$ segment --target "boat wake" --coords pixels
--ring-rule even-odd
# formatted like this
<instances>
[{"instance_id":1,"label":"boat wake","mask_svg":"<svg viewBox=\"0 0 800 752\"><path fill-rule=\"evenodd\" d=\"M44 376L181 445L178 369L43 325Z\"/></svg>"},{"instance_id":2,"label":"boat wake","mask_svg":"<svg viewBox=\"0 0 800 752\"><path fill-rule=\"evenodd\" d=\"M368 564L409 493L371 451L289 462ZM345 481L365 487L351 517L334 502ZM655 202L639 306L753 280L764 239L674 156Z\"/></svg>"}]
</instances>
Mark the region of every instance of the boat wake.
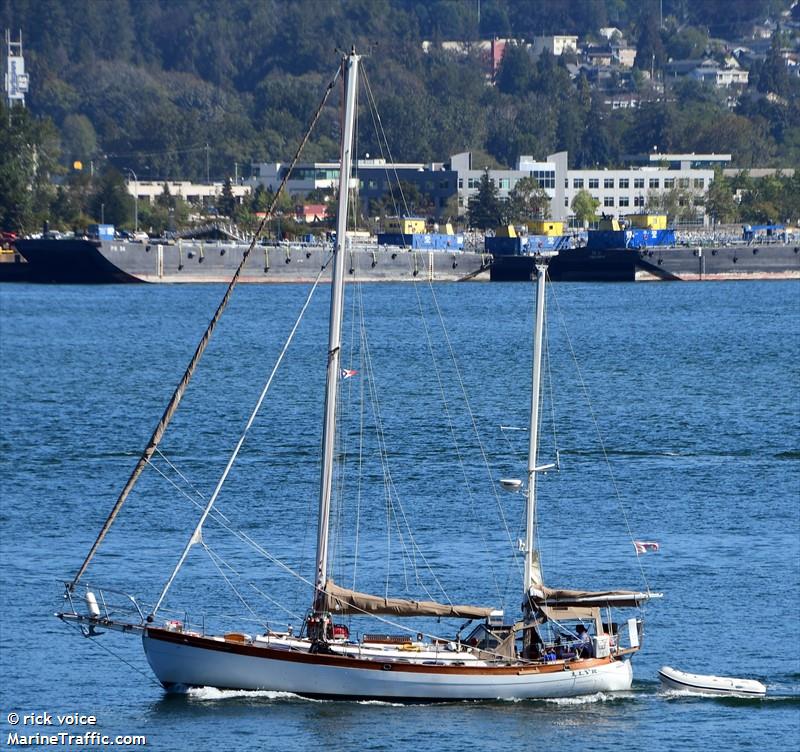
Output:
<instances>
[{"instance_id":1,"label":"boat wake","mask_svg":"<svg viewBox=\"0 0 800 752\"><path fill-rule=\"evenodd\" d=\"M600 703L625 701L635 699L637 693L633 692L625 692L611 693L599 692L594 694L574 697L548 698L518 698L500 699L499 702L507 702L512 704L538 702L560 706L575 706L588 705Z\"/></svg>"},{"instance_id":2,"label":"boat wake","mask_svg":"<svg viewBox=\"0 0 800 752\"><path fill-rule=\"evenodd\" d=\"M289 692L264 690L222 690L212 687L196 687L194 688L185 688L176 692L185 695L192 700L203 702L213 702L229 700L251 699L272 701L279 700L301 700L306 699Z\"/></svg>"},{"instance_id":3,"label":"boat wake","mask_svg":"<svg viewBox=\"0 0 800 752\"><path fill-rule=\"evenodd\" d=\"M776 695L759 696L755 695L733 694L724 694L717 692L694 690L672 689L664 689L657 693L659 697L667 701L698 700L714 700L722 703L735 705L779 701L797 703L800 699L796 696L786 695L782 696Z\"/></svg>"},{"instance_id":4,"label":"boat wake","mask_svg":"<svg viewBox=\"0 0 800 752\"><path fill-rule=\"evenodd\" d=\"M636 692L619 692L612 694L608 693L598 692L597 694L576 697L543 699L543 702L560 706L578 706L590 704L605 703L613 702L618 703L636 699Z\"/></svg>"}]
</instances>

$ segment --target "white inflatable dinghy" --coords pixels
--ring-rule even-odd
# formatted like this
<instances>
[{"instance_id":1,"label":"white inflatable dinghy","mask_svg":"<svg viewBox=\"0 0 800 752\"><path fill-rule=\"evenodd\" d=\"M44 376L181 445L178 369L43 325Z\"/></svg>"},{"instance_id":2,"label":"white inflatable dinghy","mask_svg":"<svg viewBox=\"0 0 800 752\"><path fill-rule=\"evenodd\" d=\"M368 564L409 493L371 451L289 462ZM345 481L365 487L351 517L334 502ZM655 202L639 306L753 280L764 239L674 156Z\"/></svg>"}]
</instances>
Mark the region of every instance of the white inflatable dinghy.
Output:
<instances>
[{"instance_id":1,"label":"white inflatable dinghy","mask_svg":"<svg viewBox=\"0 0 800 752\"><path fill-rule=\"evenodd\" d=\"M668 688L693 692L733 696L765 696L768 688L762 683L754 680L687 673L665 665L660 669L659 674L662 684Z\"/></svg>"}]
</instances>

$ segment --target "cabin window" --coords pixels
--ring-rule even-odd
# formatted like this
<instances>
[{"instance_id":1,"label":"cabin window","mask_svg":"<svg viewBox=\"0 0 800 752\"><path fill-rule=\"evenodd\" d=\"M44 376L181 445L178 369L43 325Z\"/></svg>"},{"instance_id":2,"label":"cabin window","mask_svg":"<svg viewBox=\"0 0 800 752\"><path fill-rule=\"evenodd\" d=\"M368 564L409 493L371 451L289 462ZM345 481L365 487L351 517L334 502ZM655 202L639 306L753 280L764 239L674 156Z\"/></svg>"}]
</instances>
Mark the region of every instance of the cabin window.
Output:
<instances>
[{"instance_id":1,"label":"cabin window","mask_svg":"<svg viewBox=\"0 0 800 752\"><path fill-rule=\"evenodd\" d=\"M510 634L509 628L497 627L490 630L485 624L480 624L474 628L465 640L465 644L483 650L494 650L499 646L500 642Z\"/></svg>"}]
</instances>

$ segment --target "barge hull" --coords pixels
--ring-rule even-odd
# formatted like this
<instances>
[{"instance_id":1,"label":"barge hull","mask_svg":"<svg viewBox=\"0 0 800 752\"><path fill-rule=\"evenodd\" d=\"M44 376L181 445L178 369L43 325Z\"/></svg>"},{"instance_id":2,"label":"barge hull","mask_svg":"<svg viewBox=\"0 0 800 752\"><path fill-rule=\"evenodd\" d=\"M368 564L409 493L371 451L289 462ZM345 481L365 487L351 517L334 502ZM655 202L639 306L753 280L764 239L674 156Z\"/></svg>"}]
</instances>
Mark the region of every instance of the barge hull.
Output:
<instances>
[{"instance_id":1,"label":"barge hull","mask_svg":"<svg viewBox=\"0 0 800 752\"><path fill-rule=\"evenodd\" d=\"M53 283L97 284L107 283L228 283L240 263L248 245L239 243L185 242L170 244L87 240L33 239L17 241L17 248L28 262L29 272L27 281ZM491 259L488 254L438 251L420 251L376 247L371 249L346 250L346 268L350 281L407 281L424 280L447 281L487 278ZM331 249L320 246L257 246L253 249L239 280L246 283L293 283L314 282L321 268L329 262Z\"/></svg>"},{"instance_id":2,"label":"barge hull","mask_svg":"<svg viewBox=\"0 0 800 752\"><path fill-rule=\"evenodd\" d=\"M553 281L592 281L615 282L652 281L685 281L763 279L800 279L800 246L776 245L750 246L745 245L701 248L677 247L638 249L599 249L579 248L562 251L550 262L549 273ZM529 281L534 270L533 256L496 257L491 269L491 281Z\"/></svg>"}]
</instances>

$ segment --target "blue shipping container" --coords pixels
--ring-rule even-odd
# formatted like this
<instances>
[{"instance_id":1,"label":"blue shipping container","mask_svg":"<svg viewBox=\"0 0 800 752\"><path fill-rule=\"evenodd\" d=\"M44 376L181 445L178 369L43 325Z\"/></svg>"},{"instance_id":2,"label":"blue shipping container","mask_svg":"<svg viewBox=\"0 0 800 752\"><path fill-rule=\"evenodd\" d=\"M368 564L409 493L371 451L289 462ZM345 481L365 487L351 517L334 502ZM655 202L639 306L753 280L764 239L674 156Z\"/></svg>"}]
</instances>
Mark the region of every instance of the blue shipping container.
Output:
<instances>
[{"instance_id":1,"label":"blue shipping container","mask_svg":"<svg viewBox=\"0 0 800 752\"><path fill-rule=\"evenodd\" d=\"M437 233L418 233L412 234L390 233L378 233L378 244L404 247L415 250L440 250L445 251L450 250L457 251L463 249L464 241L463 235L449 235Z\"/></svg>"},{"instance_id":2,"label":"blue shipping container","mask_svg":"<svg viewBox=\"0 0 800 752\"><path fill-rule=\"evenodd\" d=\"M92 238L96 238L102 240L113 240L115 233L115 226L108 224L90 224L87 229L87 235Z\"/></svg>"}]
</instances>

